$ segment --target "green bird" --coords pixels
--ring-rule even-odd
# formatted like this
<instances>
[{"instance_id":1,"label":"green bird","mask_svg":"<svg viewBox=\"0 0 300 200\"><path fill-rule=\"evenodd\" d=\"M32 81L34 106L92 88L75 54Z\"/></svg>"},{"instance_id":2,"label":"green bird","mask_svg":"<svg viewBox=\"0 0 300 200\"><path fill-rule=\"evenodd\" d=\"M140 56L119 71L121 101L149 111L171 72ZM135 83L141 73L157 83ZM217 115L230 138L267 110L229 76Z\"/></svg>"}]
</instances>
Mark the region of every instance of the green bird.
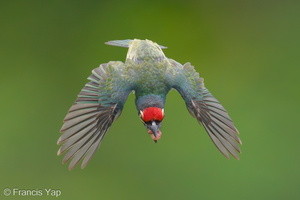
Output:
<instances>
[{"instance_id":1,"label":"green bird","mask_svg":"<svg viewBox=\"0 0 300 200\"><path fill-rule=\"evenodd\" d=\"M62 162L64 164L70 160L69 169L73 169L78 162L82 160L81 168L84 168L93 156L100 144L104 136L112 124L120 115L128 96L131 92L135 92L136 97L135 102L138 114L150 135L155 142L160 138L162 134L160 130L164 116L164 106L168 92L172 89L177 90L185 101L187 109L192 116L196 118L199 123L203 125L206 131L215 145L225 157L229 158L231 154L234 158L239 159L240 148L238 144L243 144L238 136L239 132L233 123L227 112L217 99L212 95L204 85L204 81L195 70L193 66L189 63L183 65L165 56L162 49L167 47L160 46L156 43L149 40L144 40L134 39L132 40L118 40L106 42L106 44L116 46L127 47L128 51L125 63L118 61L111 61L101 65L93 70L91 75L88 78L89 82L84 86L74 104L72 105L64 119L64 123L60 131L62 134L58 140L57 144L62 144L57 154L60 155L67 151Z\"/></svg>"}]
</instances>

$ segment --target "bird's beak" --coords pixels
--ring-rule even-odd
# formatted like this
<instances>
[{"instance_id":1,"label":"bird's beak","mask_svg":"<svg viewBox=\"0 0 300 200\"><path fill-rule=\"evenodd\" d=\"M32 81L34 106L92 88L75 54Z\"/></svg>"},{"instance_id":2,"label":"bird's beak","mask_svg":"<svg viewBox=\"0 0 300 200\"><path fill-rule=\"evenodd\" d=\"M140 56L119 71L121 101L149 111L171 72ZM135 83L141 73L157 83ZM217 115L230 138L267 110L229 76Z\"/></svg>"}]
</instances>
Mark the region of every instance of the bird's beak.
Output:
<instances>
[{"instance_id":1,"label":"bird's beak","mask_svg":"<svg viewBox=\"0 0 300 200\"><path fill-rule=\"evenodd\" d=\"M154 120L150 126L148 126L149 131L150 130L151 130L154 136L157 137L158 126Z\"/></svg>"},{"instance_id":2,"label":"bird's beak","mask_svg":"<svg viewBox=\"0 0 300 200\"><path fill-rule=\"evenodd\" d=\"M159 129L161 125L160 123L156 123L154 120L151 124L147 125L148 133L152 135L151 136L155 143L156 143L158 139L160 139L162 133L161 132Z\"/></svg>"}]
</instances>

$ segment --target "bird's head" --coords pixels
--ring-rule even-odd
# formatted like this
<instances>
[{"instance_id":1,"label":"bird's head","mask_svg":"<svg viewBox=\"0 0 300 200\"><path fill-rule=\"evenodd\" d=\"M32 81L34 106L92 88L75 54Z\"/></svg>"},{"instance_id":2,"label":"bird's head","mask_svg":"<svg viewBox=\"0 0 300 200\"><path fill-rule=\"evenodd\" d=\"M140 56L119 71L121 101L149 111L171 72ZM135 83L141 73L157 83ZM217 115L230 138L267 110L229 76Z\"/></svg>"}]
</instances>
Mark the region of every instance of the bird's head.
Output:
<instances>
[{"instance_id":1,"label":"bird's head","mask_svg":"<svg viewBox=\"0 0 300 200\"><path fill-rule=\"evenodd\" d=\"M161 132L159 129L161 127L161 123L164 117L164 109L163 109L156 107L149 107L142 110L140 111L139 115L143 123L146 127L154 142L157 142L158 139L160 139L162 133Z\"/></svg>"}]
</instances>

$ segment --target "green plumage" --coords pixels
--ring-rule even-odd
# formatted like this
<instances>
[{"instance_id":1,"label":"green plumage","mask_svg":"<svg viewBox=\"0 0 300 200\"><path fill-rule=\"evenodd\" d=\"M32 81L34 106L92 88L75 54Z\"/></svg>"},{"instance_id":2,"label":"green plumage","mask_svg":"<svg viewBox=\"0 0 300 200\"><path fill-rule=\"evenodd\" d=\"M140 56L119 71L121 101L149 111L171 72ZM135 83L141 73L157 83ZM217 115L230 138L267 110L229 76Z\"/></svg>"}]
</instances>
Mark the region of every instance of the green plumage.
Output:
<instances>
[{"instance_id":1,"label":"green plumage","mask_svg":"<svg viewBox=\"0 0 300 200\"><path fill-rule=\"evenodd\" d=\"M156 63L149 59L144 62L140 63L137 64L132 61L127 61L125 65L126 66L125 75L127 74L129 78L128 79L131 84L131 89L135 90L136 97L138 98L145 95L150 94L155 94L165 96L170 89L170 86L166 85L165 77L166 75L167 69L169 66L167 60L160 62L155 65L152 63Z\"/></svg>"},{"instance_id":2,"label":"green plumage","mask_svg":"<svg viewBox=\"0 0 300 200\"><path fill-rule=\"evenodd\" d=\"M195 70L193 66L189 63L182 65L174 60L167 58L159 45L149 40L122 40L106 42L110 45L125 47L129 47L125 63L118 61L112 61L101 65L92 71L92 75L87 78L91 81L85 85L64 120L64 124L61 130L62 134L57 143L62 145L58 152L59 155L69 150L63 160L63 164L72 158L69 168L70 170L83 158L82 168L86 166L100 144L105 134L111 125L120 115L125 102L129 94L134 90L136 97L136 106L138 111L142 111L147 108L151 107L164 108L166 96L172 87L177 90L185 101L189 112L203 125L211 139L219 150L229 159L229 154L238 159L239 147L237 143L241 144L241 140L237 137L238 132L224 107L220 104L204 86L204 81Z\"/></svg>"}]
</instances>

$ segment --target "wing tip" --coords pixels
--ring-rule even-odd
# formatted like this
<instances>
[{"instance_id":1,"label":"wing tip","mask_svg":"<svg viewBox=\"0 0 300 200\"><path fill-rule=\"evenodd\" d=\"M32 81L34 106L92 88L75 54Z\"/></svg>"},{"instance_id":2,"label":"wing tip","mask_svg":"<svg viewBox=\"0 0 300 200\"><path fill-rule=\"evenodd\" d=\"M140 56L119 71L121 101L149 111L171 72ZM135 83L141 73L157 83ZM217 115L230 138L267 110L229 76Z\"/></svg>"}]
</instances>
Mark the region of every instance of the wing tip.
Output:
<instances>
[{"instance_id":1,"label":"wing tip","mask_svg":"<svg viewBox=\"0 0 300 200\"><path fill-rule=\"evenodd\" d=\"M240 160L240 158L238 157L233 157L237 160Z\"/></svg>"},{"instance_id":2,"label":"wing tip","mask_svg":"<svg viewBox=\"0 0 300 200\"><path fill-rule=\"evenodd\" d=\"M74 169L76 165L72 165L70 164L68 168L69 171L72 171Z\"/></svg>"},{"instance_id":3,"label":"wing tip","mask_svg":"<svg viewBox=\"0 0 300 200\"><path fill-rule=\"evenodd\" d=\"M61 147L57 152L57 156L58 156L62 155Z\"/></svg>"},{"instance_id":4,"label":"wing tip","mask_svg":"<svg viewBox=\"0 0 300 200\"><path fill-rule=\"evenodd\" d=\"M238 142L238 144L242 145L243 144L240 138L237 139L240 139L236 142Z\"/></svg>"},{"instance_id":5,"label":"wing tip","mask_svg":"<svg viewBox=\"0 0 300 200\"><path fill-rule=\"evenodd\" d=\"M57 141L57 145L61 145L63 142L62 138L60 137Z\"/></svg>"},{"instance_id":6,"label":"wing tip","mask_svg":"<svg viewBox=\"0 0 300 200\"><path fill-rule=\"evenodd\" d=\"M86 163L82 162L81 167L81 169L84 169L86 167L88 162Z\"/></svg>"},{"instance_id":7,"label":"wing tip","mask_svg":"<svg viewBox=\"0 0 300 200\"><path fill-rule=\"evenodd\" d=\"M231 157L231 156L237 160L240 160L240 156L239 158L238 154L235 155L231 153L231 152L227 150L227 152L226 153L222 152L219 148L218 150L229 160ZM237 152L240 153L242 152Z\"/></svg>"},{"instance_id":8,"label":"wing tip","mask_svg":"<svg viewBox=\"0 0 300 200\"><path fill-rule=\"evenodd\" d=\"M128 48L129 46L129 42L133 40L129 39L126 39L124 40L114 40L105 42L104 44L114 46L123 47Z\"/></svg>"}]
</instances>

